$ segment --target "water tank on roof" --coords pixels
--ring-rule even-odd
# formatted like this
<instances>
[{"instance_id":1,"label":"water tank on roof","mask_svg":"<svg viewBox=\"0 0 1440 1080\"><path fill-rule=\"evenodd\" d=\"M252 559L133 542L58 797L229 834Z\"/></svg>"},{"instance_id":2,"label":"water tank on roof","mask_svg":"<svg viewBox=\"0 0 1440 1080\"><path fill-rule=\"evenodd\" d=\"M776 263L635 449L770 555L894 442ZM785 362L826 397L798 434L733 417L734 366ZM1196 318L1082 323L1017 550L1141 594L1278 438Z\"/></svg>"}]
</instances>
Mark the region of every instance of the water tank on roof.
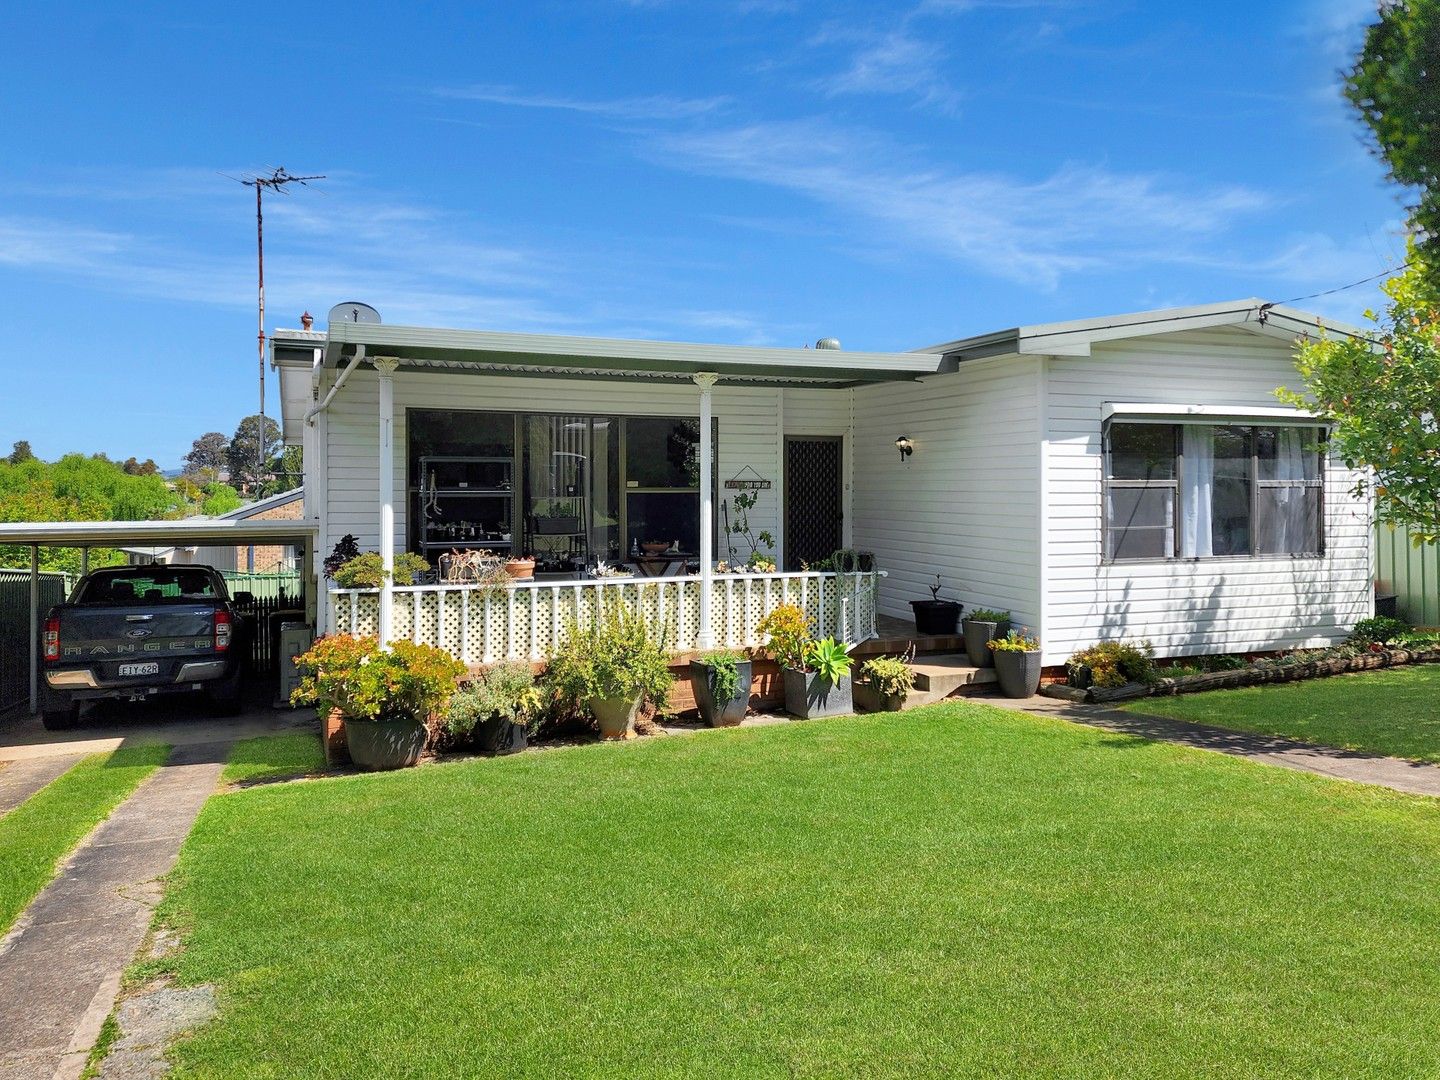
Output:
<instances>
[{"instance_id":1,"label":"water tank on roof","mask_svg":"<svg viewBox=\"0 0 1440 1080\"><path fill-rule=\"evenodd\" d=\"M818 349L839 350L841 346L839 339L832 337L824 337L816 341L814 348Z\"/></svg>"}]
</instances>

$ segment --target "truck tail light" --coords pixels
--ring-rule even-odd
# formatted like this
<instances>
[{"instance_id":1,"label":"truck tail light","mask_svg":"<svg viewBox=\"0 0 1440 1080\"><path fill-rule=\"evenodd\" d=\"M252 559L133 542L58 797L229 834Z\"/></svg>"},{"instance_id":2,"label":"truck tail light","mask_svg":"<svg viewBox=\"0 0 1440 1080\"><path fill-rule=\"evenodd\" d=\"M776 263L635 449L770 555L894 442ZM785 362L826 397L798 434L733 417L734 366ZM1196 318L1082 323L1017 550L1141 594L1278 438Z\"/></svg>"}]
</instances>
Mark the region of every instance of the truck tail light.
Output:
<instances>
[{"instance_id":1,"label":"truck tail light","mask_svg":"<svg viewBox=\"0 0 1440 1080\"><path fill-rule=\"evenodd\" d=\"M43 657L46 662L58 661L61 655L60 642L60 618L52 616L46 620L43 635Z\"/></svg>"},{"instance_id":2,"label":"truck tail light","mask_svg":"<svg viewBox=\"0 0 1440 1080\"><path fill-rule=\"evenodd\" d=\"M214 632L214 647L216 652L223 652L228 650L231 637L231 618L229 613L225 611L217 611L215 615Z\"/></svg>"}]
</instances>

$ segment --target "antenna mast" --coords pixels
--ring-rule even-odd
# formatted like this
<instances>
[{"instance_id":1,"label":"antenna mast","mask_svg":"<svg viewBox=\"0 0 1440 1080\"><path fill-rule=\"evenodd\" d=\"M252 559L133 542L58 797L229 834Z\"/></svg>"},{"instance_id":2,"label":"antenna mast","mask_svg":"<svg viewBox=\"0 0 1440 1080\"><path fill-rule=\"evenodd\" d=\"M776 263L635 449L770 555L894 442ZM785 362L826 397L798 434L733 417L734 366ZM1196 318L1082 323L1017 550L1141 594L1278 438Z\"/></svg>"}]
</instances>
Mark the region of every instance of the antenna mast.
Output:
<instances>
[{"instance_id":1,"label":"antenna mast","mask_svg":"<svg viewBox=\"0 0 1440 1080\"><path fill-rule=\"evenodd\" d=\"M282 166L274 168L269 176L254 176L240 181L243 185L254 187L256 202L258 287L258 330L257 337L259 384L259 429L256 434L257 440L256 478L258 483L264 471L265 443L265 302L263 240L263 192L267 189L286 194L286 185L293 183L308 186L309 181L324 179L325 175L299 176L290 175Z\"/></svg>"}]
</instances>

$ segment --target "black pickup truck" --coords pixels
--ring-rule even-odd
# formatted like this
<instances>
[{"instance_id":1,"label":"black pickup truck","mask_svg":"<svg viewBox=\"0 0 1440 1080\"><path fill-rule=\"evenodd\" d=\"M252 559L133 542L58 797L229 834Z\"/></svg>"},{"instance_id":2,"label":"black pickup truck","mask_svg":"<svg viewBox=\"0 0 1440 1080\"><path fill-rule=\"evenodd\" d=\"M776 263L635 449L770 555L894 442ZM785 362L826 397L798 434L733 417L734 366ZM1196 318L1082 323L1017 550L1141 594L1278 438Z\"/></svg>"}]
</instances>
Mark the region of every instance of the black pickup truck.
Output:
<instances>
[{"instance_id":1,"label":"black pickup truck","mask_svg":"<svg viewBox=\"0 0 1440 1080\"><path fill-rule=\"evenodd\" d=\"M132 566L101 569L86 575L76 586L68 602L52 608L46 616L42 640L42 721L51 730L74 727L82 703L102 699L142 700L155 695L186 691L203 693L217 713L233 713L240 708L245 654L248 648L250 624L230 599L223 577L210 566Z\"/></svg>"}]
</instances>

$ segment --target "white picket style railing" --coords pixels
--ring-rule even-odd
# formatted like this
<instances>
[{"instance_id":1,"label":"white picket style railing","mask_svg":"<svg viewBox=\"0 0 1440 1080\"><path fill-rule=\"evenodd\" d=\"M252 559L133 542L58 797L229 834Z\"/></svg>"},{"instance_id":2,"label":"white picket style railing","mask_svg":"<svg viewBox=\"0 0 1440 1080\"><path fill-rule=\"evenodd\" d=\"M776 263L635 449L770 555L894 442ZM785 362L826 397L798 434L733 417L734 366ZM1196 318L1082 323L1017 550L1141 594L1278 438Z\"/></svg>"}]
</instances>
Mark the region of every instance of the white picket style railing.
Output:
<instances>
[{"instance_id":1,"label":"white picket style railing","mask_svg":"<svg viewBox=\"0 0 1440 1080\"><path fill-rule=\"evenodd\" d=\"M665 635L667 646L678 653L695 649L699 637L699 576L513 583L504 598L494 598L477 585L452 584L394 587L391 637L439 646L469 665L508 660L540 660L556 651L572 618L583 626L592 622L607 604L619 601ZM767 613L787 602L804 609L816 634L855 643L875 637L877 572L801 572L797 573L716 574L712 577L711 630L715 647L739 648L762 645L756 629ZM361 636L376 636L379 628L379 590L334 590L329 593L332 632Z\"/></svg>"}]
</instances>

